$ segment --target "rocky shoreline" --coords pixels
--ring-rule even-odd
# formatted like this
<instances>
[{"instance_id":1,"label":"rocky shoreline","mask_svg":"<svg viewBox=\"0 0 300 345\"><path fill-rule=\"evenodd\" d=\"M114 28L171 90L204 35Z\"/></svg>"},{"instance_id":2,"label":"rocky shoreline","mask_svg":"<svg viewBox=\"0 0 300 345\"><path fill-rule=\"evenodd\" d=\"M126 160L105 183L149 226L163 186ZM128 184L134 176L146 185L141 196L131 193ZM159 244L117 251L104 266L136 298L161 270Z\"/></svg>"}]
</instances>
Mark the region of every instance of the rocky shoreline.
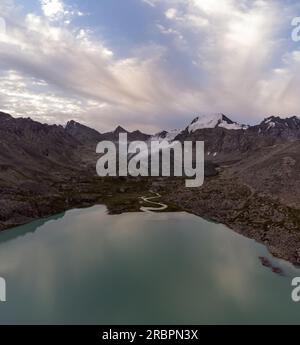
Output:
<instances>
[{"instance_id":1,"label":"rocky shoreline","mask_svg":"<svg viewBox=\"0 0 300 345\"><path fill-rule=\"evenodd\" d=\"M83 208L92 206L96 204L105 204L108 208L109 214L117 214L125 212L138 211L140 206L139 201L140 191L147 192L150 187L147 181L133 180L128 181L116 178L105 178L87 176L79 178L71 177L60 182L55 182L43 187L43 193L38 184L31 184L22 190L1 190L0 195L0 231L26 224L38 219L48 217L75 208Z\"/></svg>"},{"instance_id":2,"label":"rocky shoreline","mask_svg":"<svg viewBox=\"0 0 300 345\"><path fill-rule=\"evenodd\" d=\"M279 258L284 259L294 264L300 264L300 210L284 205L277 199L273 199L269 195L251 190L249 187L236 180L223 180L221 177L207 180L203 187L197 190L187 190L177 185L170 188L168 193L164 194L163 200L174 204L186 211L215 222L221 223L227 226L233 230L266 246L271 254Z\"/></svg>"},{"instance_id":3,"label":"rocky shoreline","mask_svg":"<svg viewBox=\"0 0 300 345\"><path fill-rule=\"evenodd\" d=\"M140 196L149 194L150 189L157 191L162 195L162 201L170 206L166 211L185 211L218 223L222 223L240 234L264 244L273 255L295 264L300 264L300 211L287 206L265 194L253 190L239 181L224 179L220 176L207 178L203 187L195 189L187 189L181 179L167 179L159 178L154 180L143 178L138 179L104 178L86 176L78 180L74 177L59 183L54 183L47 188L47 193L42 194L40 190L34 190L34 185L22 192L6 194L1 193L0 210L1 215L0 231L28 223L38 219L54 215L73 208L80 208L89 207L98 204L106 204L109 214L118 214L126 212L139 212L141 205Z\"/></svg>"}]
</instances>

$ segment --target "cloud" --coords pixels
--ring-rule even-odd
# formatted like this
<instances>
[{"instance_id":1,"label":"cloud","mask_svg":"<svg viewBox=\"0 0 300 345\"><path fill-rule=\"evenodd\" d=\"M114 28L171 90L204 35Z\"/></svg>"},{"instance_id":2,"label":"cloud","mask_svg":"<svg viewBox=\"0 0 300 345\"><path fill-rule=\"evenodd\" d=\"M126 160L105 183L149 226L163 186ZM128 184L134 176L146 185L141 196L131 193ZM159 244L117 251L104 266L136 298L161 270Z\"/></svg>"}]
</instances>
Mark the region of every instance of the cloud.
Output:
<instances>
[{"instance_id":1,"label":"cloud","mask_svg":"<svg viewBox=\"0 0 300 345\"><path fill-rule=\"evenodd\" d=\"M70 24L73 18L77 16L84 16L85 14L74 7L66 5L65 4L62 0L39 0L40 2L41 8L44 15L46 17L51 21L57 21L64 20L65 25L66 24Z\"/></svg>"},{"instance_id":2,"label":"cloud","mask_svg":"<svg viewBox=\"0 0 300 345\"><path fill-rule=\"evenodd\" d=\"M45 16L50 18L52 20L62 16L63 15L65 11L63 2L59 0L40 0L42 10Z\"/></svg>"},{"instance_id":3,"label":"cloud","mask_svg":"<svg viewBox=\"0 0 300 345\"><path fill-rule=\"evenodd\" d=\"M150 6L151 7L155 7L156 5L155 4L155 0L142 0L142 2Z\"/></svg>"},{"instance_id":4,"label":"cloud","mask_svg":"<svg viewBox=\"0 0 300 345\"><path fill-rule=\"evenodd\" d=\"M157 0L156 4L166 8L164 11L169 23L164 32L176 32L185 39L187 51L186 55L198 68L198 75L205 83L199 82L196 86L203 97L198 103L200 108L211 111L216 110L233 114L240 119L250 122L254 122L271 113L286 115L300 113L300 108L295 93L295 87L300 84L295 69L295 61L291 58L287 61L285 56L296 53L288 52L290 48L289 35L285 36L285 32L289 30L290 18L295 15L297 6L292 4L283 6L281 2L277 1L272 2L261 0L254 1L216 0L207 1L195 0L169 0L163 1Z\"/></svg>"},{"instance_id":5,"label":"cloud","mask_svg":"<svg viewBox=\"0 0 300 345\"><path fill-rule=\"evenodd\" d=\"M177 16L177 10L174 8L169 8L165 13L166 17L169 19L175 19Z\"/></svg>"},{"instance_id":6,"label":"cloud","mask_svg":"<svg viewBox=\"0 0 300 345\"><path fill-rule=\"evenodd\" d=\"M142 44L130 48L120 57L115 50L99 37L92 27L77 27L72 24L72 18L82 12L59 0L43 0L40 5L44 15L29 12L25 15L10 1L1 4L8 25L7 36L0 41L0 108L15 114L30 116L49 122L63 123L72 118L104 131L118 124L134 129L139 128L151 132L167 127L182 126L199 112L223 112L233 116L235 120L253 123L270 114L300 114L297 90L300 84L299 73L299 47L291 45L290 34L284 35L289 30L290 20L296 8L292 5L282 7L278 1L216 0L205 1L195 0L146 0L156 17L153 21L153 39L147 40Z\"/></svg>"},{"instance_id":7,"label":"cloud","mask_svg":"<svg viewBox=\"0 0 300 345\"><path fill-rule=\"evenodd\" d=\"M38 115L38 119L43 122L53 123L58 121L63 122L64 118L72 116L77 113L83 114L83 108L90 112L94 107L98 108L105 107L105 103L99 104L98 102L92 103L92 102L73 97L67 97L65 94L53 93L47 82L33 77L25 77L14 70L10 70L0 74L0 101L2 105L1 111L9 112L13 115L34 116ZM21 108L21 114L19 111Z\"/></svg>"},{"instance_id":8,"label":"cloud","mask_svg":"<svg viewBox=\"0 0 300 345\"><path fill-rule=\"evenodd\" d=\"M76 29L72 30L64 26L58 26L45 18L29 13L21 23L14 23L6 39L0 46L1 54L0 65L4 71L8 71L4 77L7 81L12 70L24 81L13 94L11 90L12 85L6 82L1 90L2 109L18 114L31 116L45 120L57 119L67 121L71 116L104 130L118 123L133 129L140 127L150 131L155 131L159 129L158 120L162 112L166 114L174 112L174 108L183 110L185 106L177 104L178 84L173 78L167 66L162 62L166 52L165 48L154 44L139 48L132 57L121 59L116 59L112 50L94 37L92 31L83 29ZM31 84L27 79L31 77L43 81L48 84L48 89L38 88L32 90ZM67 107L63 110L62 104L65 97ZM74 106L70 107L73 99Z\"/></svg>"}]
</instances>

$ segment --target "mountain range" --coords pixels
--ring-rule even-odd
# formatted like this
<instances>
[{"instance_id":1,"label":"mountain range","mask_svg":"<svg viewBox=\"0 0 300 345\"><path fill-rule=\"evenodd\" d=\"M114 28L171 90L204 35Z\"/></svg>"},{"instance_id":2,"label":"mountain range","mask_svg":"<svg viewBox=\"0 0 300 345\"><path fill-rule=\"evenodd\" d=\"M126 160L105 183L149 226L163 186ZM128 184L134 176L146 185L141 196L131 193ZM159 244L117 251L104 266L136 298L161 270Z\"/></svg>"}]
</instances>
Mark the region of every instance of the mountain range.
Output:
<instances>
[{"instance_id":1,"label":"mountain range","mask_svg":"<svg viewBox=\"0 0 300 345\"><path fill-rule=\"evenodd\" d=\"M174 207L226 224L235 230L266 244L272 253L293 262L300 262L300 118L295 116L284 119L272 115L255 126L243 125L233 121L225 114L206 114L197 117L184 128L161 132L153 135L146 134L138 130L130 132L119 126L114 131L101 133L75 121L69 121L66 126L42 124L29 118L15 118L5 113L0 113L0 230L26 223L38 218L54 214L70 208L92 205L96 203L106 203L111 213L139 210L138 194L147 189L158 189L168 203ZM102 179L96 176L95 166L98 158L95 149L98 142L104 140L118 141L119 133L127 133L129 141L141 140L150 142L154 140L183 141L193 141L200 140L205 142L206 165L210 167L207 172L204 186L199 189L186 189L181 180L165 179L160 178L143 180Z\"/></svg>"},{"instance_id":2,"label":"mountain range","mask_svg":"<svg viewBox=\"0 0 300 345\"><path fill-rule=\"evenodd\" d=\"M0 157L0 178L2 184L15 183L17 184L26 180L36 181L36 176L43 177L61 175L59 172L79 171L88 169L94 173L96 158L95 148L98 142L103 140L118 141L119 133L127 133L129 141L149 141L155 140L182 141L195 141L200 140L205 142L205 155L206 161L222 165L229 165L242 169L247 166L245 177L252 171L255 176L261 171L271 169L278 163L279 155L288 155L290 163L295 161L294 168L298 166L297 154L300 137L300 118L294 117L284 119L273 116L267 118L257 125L251 126L239 124L223 114L210 114L199 116L184 128L170 131L163 131L154 135L145 134L138 130L130 132L119 126L114 131L103 133L72 120L64 126L42 124L27 118L16 118L4 113L0 113L1 152ZM264 181L273 171L258 179L257 183ZM262 166L258 169L259 161ZM296 197L291 199L296 201Z\"/></svg>"},{"instance_id":3,"label":"mountain range","mask_svg":"<svg viewBox=\"0 0 300 345\"><path fill-rule=\"evenodd\" d=\"M66 132L77 138L84 143L94 141L108 140L117 141L120 133L127 133L129 141L139 140L143 141L152 140L166 140L170 142L177 140L198 140L203 136L213 133L217 136L225 137L229 136L241 138L246 142L252 142L253 137L268 138L269 142L260 142L257 146L263 146L279 142L296 140L300 139L300 118L295 116L283 119L279 117L273 116L264 119L260 124L252 126L236 123L223 114L206 114L195 118L188 126L183 129L164 130L153 135L143 133L138 130L130 132L119 126L113 131L106 133L101 133L97 131L72 120L68 122L65 128ZM227 149L220 147L220 153Z\"/></svg>"},{"instance_id":4,"label":"mountain range","mask_svg":"<svg viewBox=\"0 0 300 345\"><path fill-rule=\"evenodd\" d=\"M196 118L183 129L174 129L169 131L165 130L153 135L145 134L138 130L130 132L119 126L113 131L106 133L100 133L92 129L74 121L68 122L65 128L66 132L71 135L84 144L98 142L103 140L118 141L119 133L127 133L129 141L139 141L166 140L170 142L177 141L195 141L203 140L205 143L206 159L218 162L223 162L241 159L244 155L264 147L269 147L280 144L296 141L300 139L300 118L295 116L283 119L279 117L273 116L266 118L259 124L251 126L237 123L233 121L224 114L206 114Z\"/></svg>"}]
</instances>

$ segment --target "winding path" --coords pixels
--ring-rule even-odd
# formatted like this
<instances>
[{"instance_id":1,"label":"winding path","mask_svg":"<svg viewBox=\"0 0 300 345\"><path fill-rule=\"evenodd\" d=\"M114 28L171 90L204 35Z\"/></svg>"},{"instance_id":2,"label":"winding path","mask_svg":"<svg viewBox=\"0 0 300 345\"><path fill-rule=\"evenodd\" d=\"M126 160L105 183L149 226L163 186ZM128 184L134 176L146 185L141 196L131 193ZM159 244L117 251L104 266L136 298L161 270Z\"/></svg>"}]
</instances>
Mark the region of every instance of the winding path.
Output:
<instances>
[{"instance_id":1,"label":"winding path","mask_svg":"<svg viewBox=\"0 0 300 345\"><path fill-rule=\"evenodd\" d=\"M141 207L140 210L144 212L162 211L166 210L168 207L168 205L154 201L151 200L156 199L157 199L161 197L162 196L158 193L151 191L150 191L151 193L156 195L157 196L150 197L146 197L142 196L141 199L146 203L153 204L151 205L156 205L159 207Z\"/></svg>"}]
</instances>

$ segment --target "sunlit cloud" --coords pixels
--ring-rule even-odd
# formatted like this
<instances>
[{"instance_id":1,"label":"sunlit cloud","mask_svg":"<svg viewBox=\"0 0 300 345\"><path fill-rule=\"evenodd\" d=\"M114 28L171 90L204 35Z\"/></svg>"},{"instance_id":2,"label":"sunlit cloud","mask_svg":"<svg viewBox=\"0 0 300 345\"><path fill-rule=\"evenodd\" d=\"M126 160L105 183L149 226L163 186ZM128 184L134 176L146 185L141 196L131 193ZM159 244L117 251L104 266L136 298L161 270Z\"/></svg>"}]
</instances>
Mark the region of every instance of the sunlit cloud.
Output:
<instances>
[{"instance_id":1,"label":"sunlit cloud","mask_svg":"<svg viewBox=\"0 0 300 345\"><path fill-rule=\"evenodd\" d=\"M63 15L65 11L63 2L59 0L41 0L41 7L45 16L50 18L53 19L54 19Z\"/></svg>"},{"instance_id":2,"label":"sunlit cloud","mask_svg":"<svg viewBox=\"0 0 300 345\"><path fill-rule=\"evenodd\" d=\"M148 132L184 125L200 112L222 112L232 116L234 120L251 123L256 122L271 114L291 115L300 114L300 105L298 101L300 56L300 47L291 41L289 27L292 17L300 13L300 6L293 2L283 5L279 1L249 0L140 0L139 11L151 11L152 25L147 26L147 36L144 40L127 47L120 56L111 36L107 41L104 34L99 35L99 28L87 20L83 26L73 20L85 14L76 6L61 0L36 0L36 10L26 11L26 6L21 8L11 0L6 0L0 3L0 8L8 28L5 36L0 39L0 109L16 115L29 116L48 122L64 123L72 118L104 131L119 124L130 129L140 128Z\"/></svg>"}]
</instances>

